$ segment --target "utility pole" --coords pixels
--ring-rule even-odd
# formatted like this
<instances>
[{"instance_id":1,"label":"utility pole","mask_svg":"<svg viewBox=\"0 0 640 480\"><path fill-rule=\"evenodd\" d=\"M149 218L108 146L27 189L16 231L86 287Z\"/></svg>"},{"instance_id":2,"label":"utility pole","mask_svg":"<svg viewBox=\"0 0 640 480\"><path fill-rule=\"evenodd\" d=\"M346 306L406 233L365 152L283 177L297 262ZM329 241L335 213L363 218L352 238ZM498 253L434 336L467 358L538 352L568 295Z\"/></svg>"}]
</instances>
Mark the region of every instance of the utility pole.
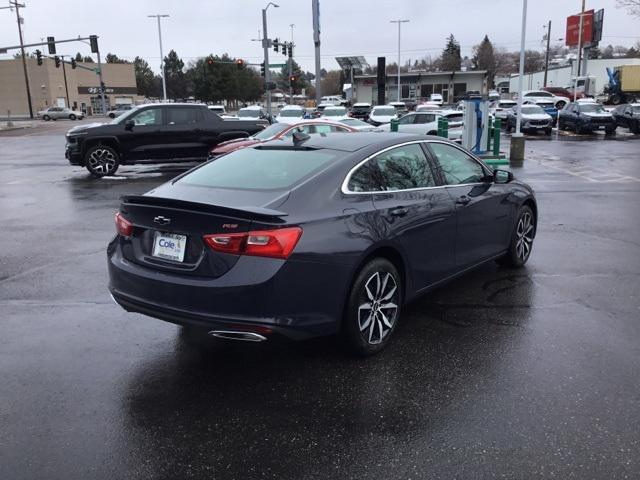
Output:
<instances>
[{"instance_id":1,"label":"utility pole","mask_svg":"<svg viewBox=\"0 0 640 480\"><path fill-rule=\"evenodd\" d=\"M509 161L513 164L524 160L525 139L521 131L522 105L523 101L523 80L524 72L525 50L526 23L527 5L527 0L523 0L522 22L521 31L520 60L519 68L518 87L517 112L516 123L516 130L511 139Z\"/></svg>"},{"instance_id":2,"label":"utility pole","mask_svg":"<svg viewBox=\"0 0 640 480\"><path fill-rule=\"evenodd\" d=\"M161 22L161 18L170 17L166 14L157 14L155 15L148 15L148 17L157 19L158 33L159 39L160 55L161 61L160 65L162 81L163 91L163 100L166 101L167 99L164 60L162 43Z\"/></svg>"},{"instance_id":3,"label":"utility pole","mask_svg":"<svg viewBox=\"0 0 640 480\"><path fill-rule=\"evenodd\" d=\"M33 113L33 109L31 97L29 80L26 61L26 57L24 47L23 36L21 27L22 19L19 13L19 8L24 8L27 6L25 4L21 4L16 1L10 1L10 6L15 7L18 26L19 33L19 37L22 59L23 68L26 88L29 111L30 118L33 119L34 117Z\"/></svg>"},{"instance_id":4,"label":"utility pole","mask_svg":"<svg viewBox=\"0 0 640 480\"><path fill-rule=\"evenodd\" d=\"M290 54L288 64L288 71L289 79L291 79L292 73L292 65L293 61L292 54ZM291 32L291 37L290 52L292 52L294 40L294 36L293 31L295 24L290 24ZM289 100L290 98L290 104L293 104L293 86L290 80L289 96L290 94Z\"/></svg>"},{"instance_id":5,"label":"utility pole","mask_svg":"<svg viewBox=\"0 0 640 480\"><path fill-rule=\"evenodd\" d=\"M583 25L585 9L585 0L582 0L582 7L580 16L579 29L578 55L577 74L576 76L580 76L581 71L582 51L582 37Z\"/></svg>"},{"instance_id":6,"label":"utility pole","mask_svg":"<svg viewBox=\"0 0 640 480\"><path fill-rule=\"evenodd\" d=\"M96 52L98 64L98 73L100 85L101 107L102 112L101 113L105 114L107 113L105 93L105 85L103 81L102 71L101 60L99 49L98 48Z\"/></svg>"},{"instance_id":7,"label":"utility pole","mask_svg":"<svg viewBox=\"0 0 640 480\"><path fill-rule=\"evenodd\" d=\"M551 20L549 20L547 28L547 39L545 59L545 66L544 75L543 86L546 87L547 85L548 68L549 60L550 46Z\"/></svg>"},{"instance_id":8,"label":"utility pole","mask_svg":"<svg viewBox=\"0 0 640 480\"><path fill-rule=\"evenodd\" d=\"M64 55L60 55L62 61L62 65L64 81L65 87L67 108L71 108L70 105L69 95L68 88L66 72L65 66Z\"/></svg>"},{"instance_id":9,"label":"utility pole","mask_svg":"<svg viewBox=\"0 0 640 480\"><path fill-rule=\"evenodd\" d=\"M319 21L320 13L319 0L312 0L313 35L315 50L315 82L316 106L320 104L321 96L321 70L320 47L321 44L320 39L320 19Z\"/></svg>"},{"instance_id":10,"label":"utility pole","mask_svg":"<svg viewBox=\"0 0 640 480\"><path fill-rule=\"evenodd\" d=\"M263 48L264 52L265 74L266 102L267 100L267 114L270 120L272 119L271 102L271 72L269 66L269 51L270 43L267 31L267 11L270 6L274 6L274 8L278 8L280 6L270 1L262 11L263 31Z\"/></svg>"},{"instance_id":11,"label":"utility pole","mask_svg":"<svg viewBox=\"0 0 640 480\"><path fill-rule=\"evenodd\" d=\"M398 23L398 51L397 70L398 68L397 75L397 101L400 102L401 100L401 88L400 59L401 51L400 47L401 37L401 24L410 22L406 19L404 20L399 19L397 20L391 20L390 23Z\"/></svg>"}]
</instances>

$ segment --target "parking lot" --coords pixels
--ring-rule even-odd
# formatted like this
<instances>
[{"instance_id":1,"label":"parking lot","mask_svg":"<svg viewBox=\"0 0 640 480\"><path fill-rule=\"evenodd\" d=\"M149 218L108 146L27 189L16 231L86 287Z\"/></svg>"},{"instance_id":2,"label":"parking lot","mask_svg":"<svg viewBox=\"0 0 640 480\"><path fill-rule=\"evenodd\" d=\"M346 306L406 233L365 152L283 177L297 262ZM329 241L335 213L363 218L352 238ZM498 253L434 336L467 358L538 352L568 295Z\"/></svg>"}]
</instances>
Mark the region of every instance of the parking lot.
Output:
<instances>
[{"instance_id":1,"label":"parking lot","mask_svg":"<svg viewBox=\"0 0 640 480\"><path fill-rule=\"evenodd\" d=\"M552 140L537 136L526 143L526 161L512 171L535 188L541 213L532 259L522 271L487 265L407 306L392 344L379 355L362 360L346 354L329 338L300 343L264 344L231 343L187 332L172 324L124 311L112 302L107 291L106 245L114 234L113 216L122 194L144 192L182 172L185 165L123 166L115 176L95 180L82 167L70 167L64 158L64 133L70 122L53 122L30 129L0 133L1 265L0 296L3 329L0 353L0 479L140 478L294 478L401 478L574 478L579 479L636 478L639 469L640 389L637 378L640 365L640 229L637 208L640 203L640 139L626 135L611 138L552 133Z\"/></svg>"}]
</instances>

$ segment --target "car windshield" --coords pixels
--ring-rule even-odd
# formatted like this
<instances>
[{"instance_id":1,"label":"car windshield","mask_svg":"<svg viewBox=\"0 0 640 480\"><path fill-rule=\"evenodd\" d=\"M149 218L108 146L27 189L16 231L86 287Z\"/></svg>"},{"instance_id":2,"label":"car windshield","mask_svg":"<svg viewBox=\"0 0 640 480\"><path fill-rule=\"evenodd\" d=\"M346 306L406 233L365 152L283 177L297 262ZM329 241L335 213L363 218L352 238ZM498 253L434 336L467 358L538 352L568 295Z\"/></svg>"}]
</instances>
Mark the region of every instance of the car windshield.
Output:
<instances>
[{"instance_id":1,"label":"car windshield","mask_svg":"<svg viewBox=\"0 0 640 480\"><path fill-rule=\"evenodd\" d=\"M606 112L603 106L598 104L583 104L579 106L579 111L583 113L604 113Z\"/></svg>"},{"instance_id":2,"label":"car windshield","mask_svg":"<svg viewBox=\"0 0 640 480\"><path fill-rule=\"evenodd\" d=\"M543 114L545 113L543 109L540 106L536 105L525 105L527 106L522 106L522 113L525 114L529 115L536 114Z\"/></svg>"},{"instance_id":3,"label":"car windshield","mask_svg":"<svg viewBox=\"0 0 640 480\"><path fill-rule=\"evenodd\" d=\"M323 112L324 117L325 116L332 116L337 117L346 115L346 108L326 108Z\"/></svg>"},{"instance_id":4,"label":"car windshield","mask_svg":"<svg viewBox=\"0 0 640 480\"><path fill-rule=\"evenodd\" d=\"M252 138L259 140L267 140L274 137L274 136L288 128L289 128L289 125L285 124L276 123L271 125L263 130L253 135Z\"/></svg>"},{"instance_id":5,"label":"car windshield","mask_svg":"<svg viewBox=\"0 0 640 480\"><path fill-rule=\"evenodd\" d=\"M634 113L640 113L640 105L635 105L631 107L631 108Z\"/></svg>"},{"instance_id":6,"label":"car windshield","mask_svg":"<svg viewBox=\"0 0 640 480\"><path fill-rule=\"evenodd\" d=\"M454 114L450 114L444 115L450 122L453 121L453 122L462 121L464 116L462 113L456 113Z\"/></svg>"},{"instance_id":7,"label":"car windshield","mask_svg":"<svg viewBox=\"0 0 640 480\"><path fill-rule=\"evenodd\" d=\"M246 117L255 118L259 118L260 116L260 110L256 110L252 109L247 110L241 109L238 113L238 117L243 118L248 118Z\"/></svg>"},{"instance_id":8,"label":"car windshield","mask_svg":"<svg viewBox=\"0 0 640 480\"><path fill-rule=\"evenodd\" d=\"M304 116L304 112L302 110L296 109L292 109L288 110L282 110L279 114L279 116L284 117L300 118Z\"/></svg>"},{"instance_id":9,"label":"car windshield","mask_svg":"<svg viewBox=\"0 0 640 480\"><path fill-rule=\"evenodd\" d=\"M244 148L233 152L208 163L179 179L178 183L216 188L256 190L275 189L287 189L337 157L341 153L335 150L308 150L275 148Z\"/></svg>"},{"instance_id":10,"label":"car windshield","mask_svg":"<svg viewBox=\"0 0 640 480\"><path fill-rule=\"evenodd\" d=\"M500 102L498 105L499 108L510 108L516 105L516 102Z\"/></svg>"},{"instance_id":11,"label":"car windshield","mask_svg":"<svg viewBox=\"0 0 640 480\"><path fill-rule=\"evenodd\" d=\"M375 108L372 113L373 115L378 116L393 116L397 113L396 112L395 108L391 107L387 107L383 108Z\"/></svg>"}]
</instances>

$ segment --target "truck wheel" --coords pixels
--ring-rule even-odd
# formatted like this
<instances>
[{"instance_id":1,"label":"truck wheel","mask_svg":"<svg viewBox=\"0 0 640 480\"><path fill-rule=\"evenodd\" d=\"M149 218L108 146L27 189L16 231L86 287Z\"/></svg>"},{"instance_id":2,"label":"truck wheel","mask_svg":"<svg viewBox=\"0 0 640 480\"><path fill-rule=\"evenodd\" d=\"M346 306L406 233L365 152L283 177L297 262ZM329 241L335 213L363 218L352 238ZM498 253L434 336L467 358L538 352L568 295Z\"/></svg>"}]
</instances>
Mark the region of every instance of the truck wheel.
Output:
<instances>
[{"instance_id":1,"label":"truck wheel","mask_svg":"<svg viewBox=\"0 0 640 480\"><path fill-rule=\"evenodd\" d=\"M616 94L613 94L610 100L613 105L620 105L622 102L622 98L620 95Z\"/></svg>"},{"instance_id":2,"label":"truck wheel","mask_svg":"<svg viewBox=\"0 0 640 480\"><path fill-rule=\"evenodd\" d=\"M89 148L85 154L85 165L88 171L93 175L97 177L103 177L107 175L111 175L115 173L119 166L119 155L117 151L111 147L103 145L96 145Z\"/></svg>"}]
</instances>

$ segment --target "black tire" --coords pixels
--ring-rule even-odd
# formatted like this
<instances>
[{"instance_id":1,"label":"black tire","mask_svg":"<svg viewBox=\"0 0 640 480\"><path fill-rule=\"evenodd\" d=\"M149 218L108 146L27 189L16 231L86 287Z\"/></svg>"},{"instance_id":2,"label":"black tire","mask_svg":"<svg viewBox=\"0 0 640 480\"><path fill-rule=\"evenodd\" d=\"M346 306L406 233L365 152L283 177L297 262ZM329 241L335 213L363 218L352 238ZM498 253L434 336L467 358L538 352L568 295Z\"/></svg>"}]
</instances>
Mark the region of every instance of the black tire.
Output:
<instances>
[{"instance_id":1,"label":"black tire","mask_svg":"<svg viewBox=\"0 0 640 480\"><path fill-rule=\"evenodd\" d=\"M552 128L549 128L545 129L545 135L551 135L552 131Z\"/></svg>"},{"instance_id":2,"label":"black tire","mask_svg":"<svg viewBox=\"0 0 640 480\"><path fill-rule=\"evenodd\" d=\"M70 114L69 116L69 120L76 120L76 115L74 114Z\"/></svg>"},{"instance_id":3,"label":"black tire","mask_svg":"<svg viewBox=\"0 0 640 480\"><path fill-rule=\"evenodd\" d=\"M564 131L566 130L566 126L564 122L560 119L558 119L558 129L562 131Z\"/></svg>"},{"instance_id":4,"label":"black tire","mask_svg":"<svg viewBox=\"0 0 640 480\"><path fill-rule=\"evenodd\" d=\"M507 133L511 133L512 129L512 128L509 122L507 122L505 128L505 132Z\"/></svg>"},{"instance_id":5,"label":"black tire","mask_svg":"<svg viewBox=\"0 0 640 480\"><path fill-rule=\"evenodd\" d=\"M85 166L92 175L98 177L103 177L109 175L113 175L118 169L120 161L120 157L117 151L112 147L104 145L95 145L87 150L84 157L85 162Z\"/></svg>"},{"instance_id":6,"label":"black tire","mask_svg":"<svg viewBox=\"0 0 640 480\"><path fill-rule=\"evenodd\" d=\"M116 118L115 117L115 114L111 113L107 115L109 116L108 117L112 119Z\"/></svg>"},{"instance_id":7,"label":"black tire","mask_svg":"<svg viewBox=\"0 0 640 480\"><path fill-rule=\"evenodd\" d=\"M362 356L374 355L384 349L389 342L396 327L401 313L401 302L403 290L402 280L396 267L388 260L384 258L375 258L367 263L358 273L352 285L345 309L341 333L344 340L351 351Z\"/></svg>"},{"instance_id":8,"label":"black tire","mask_svg":"<svg viewBox=\"0 0 640 480\"><path fill-rule=\"evenodd\" d=\"M520 209L514 226L509 245L508 252L497 261L502 265L514 268L520 268L524 266L528 260L530 256L536 231L534 215L532 210L528 205L523 205Z\"/></svg>"},{"instance_id":9,"label":"black tire","mask_svg":"<svg viewBox=\"0 0 640 480\"><path fill-rule=\"evenodd\" d=\"M640 122L639 120L635 120L635 122L630 122L629 124L629 128L630 132L636 134L640 133Z\"/></svg>"},{"instance_id":10,"label":"black tire","mask_svg":"<svg viewBox=\"0 0 640 480\"><path fill-rule=\"evenodd\" d=\"M611 128L606 128L605 131L605 135L612 135L616 133L616 126L615 126Z\"/></svg>"},{"instance_id":11,"label":"black tire","mask_svg":"<svg viewBox=\"0 0 640 480\"><path fill-rule=\"evenodd\" d=\"M561 100L562 101L558 101L555 105L555 108L558 110L562 110L566 104L566 102Z\"/></svg>"},{"instance_id":12,"label":"black tire","mask_svg":"<svg viewBox=\"0 0 640 480\"><path fill-rule=\"evenodd\" d=\"M43 115L42 119L45 121L48 121L52 118L48 115Z\"/></svg>"},{"instance_id":13,"label":"black tire","mask_svg":"<svg viewBox=\"0 0 640 480\"><path fill-rule=\"evenodd\" d=\"M610 102L614 105L620 105L622 102L623 104L623 99L621 95L615 94L610 97Z\"/></svg>"}]
</instances>

